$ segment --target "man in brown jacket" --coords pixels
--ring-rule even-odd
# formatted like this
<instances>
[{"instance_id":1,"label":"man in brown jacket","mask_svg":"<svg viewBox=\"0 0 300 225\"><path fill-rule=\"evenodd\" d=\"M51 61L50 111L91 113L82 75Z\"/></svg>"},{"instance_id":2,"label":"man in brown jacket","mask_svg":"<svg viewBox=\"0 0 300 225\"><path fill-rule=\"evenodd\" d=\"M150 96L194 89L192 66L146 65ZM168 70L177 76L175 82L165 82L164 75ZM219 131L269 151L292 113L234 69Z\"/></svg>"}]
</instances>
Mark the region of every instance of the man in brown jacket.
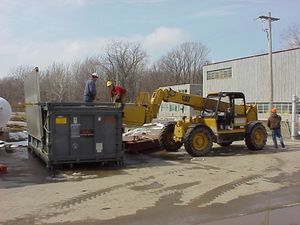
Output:
<instances>
[{"instance_id":1,"label":"man in brown jacket","mask_svg":"<svg viewBox=\"0 0 300 225\"><path fill-rule=\"evenodd\" d=\"M284 145L283 139L281 133L281 125L280 127L281 122L281 118L277 113L277 109L275 108L274 107L271 111L272 113L268 120L268 124L267 122L268 127L272 130L272 137L275 148L278 148L277 141L277 137L279 138L282 148L285 148L285 143Z\"/></svg>"}]
</instances>

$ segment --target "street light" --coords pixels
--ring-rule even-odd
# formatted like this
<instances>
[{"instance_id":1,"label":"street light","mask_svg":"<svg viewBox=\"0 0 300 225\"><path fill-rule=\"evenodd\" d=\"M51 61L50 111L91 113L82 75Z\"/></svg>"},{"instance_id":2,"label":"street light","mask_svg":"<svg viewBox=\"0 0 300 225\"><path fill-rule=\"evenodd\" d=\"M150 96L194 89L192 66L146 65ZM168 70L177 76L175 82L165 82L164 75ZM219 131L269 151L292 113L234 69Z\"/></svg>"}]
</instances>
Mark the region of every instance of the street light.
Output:
<instances>
[{"instance_id":1,"label":"street light","mask_svg":"<svg viewBox=\"0 0 300 225\"><path fill-rule=\"evenodd\" d=\"M266 29L268 41L269 53L269 66L270 84L270 97L269 108L269 112L273 107L273 76L272 59L272 32L271 25L273 21L277 21L281 19L279 18L271 17L271 13L270 11L268 16L259 16L258 18L264 21L268 21L269 29Z\"/></svg>"}]
</instances>

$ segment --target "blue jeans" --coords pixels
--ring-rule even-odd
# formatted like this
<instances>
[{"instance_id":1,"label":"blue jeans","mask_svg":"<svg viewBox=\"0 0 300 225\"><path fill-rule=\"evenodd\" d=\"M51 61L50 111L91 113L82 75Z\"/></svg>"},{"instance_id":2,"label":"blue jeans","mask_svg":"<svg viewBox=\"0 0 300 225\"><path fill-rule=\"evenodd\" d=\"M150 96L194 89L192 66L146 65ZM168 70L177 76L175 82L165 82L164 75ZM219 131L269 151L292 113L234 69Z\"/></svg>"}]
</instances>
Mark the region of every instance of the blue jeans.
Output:
<instances>
[{"instance_id":1,"label":"blue jeans","mask_svg":"<svg viewBox=\"0 0 300 225\"><path fill-rule=\"evenodd\" d=\"M85 95L84 98L84 102L87 103L92 103L93 102L93 98L90 96Z\"/></svg>"},{"instance_id":2,"label":"blue jeans","mask_svg":"<svg viewBox=\"0 0 300 225\"><path fill-rule=\"evenodd\" d=\"M279 138L281 146L284 148L285 145L284 144L283 139L281 134L281 130L280 128L278 129L273 129L272 132L272 137L275 148L278 148L277 141L277 137Z\"/></svg>"}]
</instances>

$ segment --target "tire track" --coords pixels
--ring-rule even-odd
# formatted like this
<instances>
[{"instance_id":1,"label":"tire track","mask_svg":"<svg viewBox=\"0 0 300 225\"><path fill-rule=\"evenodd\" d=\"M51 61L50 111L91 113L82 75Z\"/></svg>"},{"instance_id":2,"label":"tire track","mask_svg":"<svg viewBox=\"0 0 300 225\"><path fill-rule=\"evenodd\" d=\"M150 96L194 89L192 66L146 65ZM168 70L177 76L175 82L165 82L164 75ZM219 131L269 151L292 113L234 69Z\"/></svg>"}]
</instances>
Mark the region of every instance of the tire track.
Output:
<instances>
[{"instance_id":1,"label":"tire track","mask_svg":"<svg viewBox=\"0 0 300 225\"><path fill-rule=\"evenodd\" d=\"M68 200L64 200L50 205L51 208L61 208L59 209L69 208L76 205L81 204L87 201L92 200L95 198L103 196L108 194L113 191L126 187L132 189L136 187L140 187L144 185L149 185L149 181L157 179L157 177L159 177L167 175L171 175L173 176L175 174L182 173L188 170L189 171L193 170L193 168L187 168L189 167L185 168L184 168L161 173L155 176L149 176L145 178L142 178L136 181L126 183L103 189L102 189L95 191L82 194L74 197Z\"/></svg>"},{"instance_id":2,"label":"tire track","mask_svg":"<svg viewBox=\"0 0 300 225\"><path fill-rule=\"evenodd\" d=\"M148 194L160 195L156 201L157 202L162 198L171 194L178 193L182 195L185 189L192 186L199 185L202 181L196 181L188 183L178 184L172 186L164 187L163 189L164 184L160 183L156 180L160 177L169 176L173 176L177 174L184 173L196 170L204 170L208 169L213 170L221 170L217 167L209 167L209 168L205 165L198 165L200 166L191 165L189 168L188 166L181 168L172 170L172 167L168 171L164 171L157 174L144 177L137 178L137 180L116 185L107 188L103 188L98 190L78 195L69 199L59 201L49 205L44 206L43 209L29 213L20 218L10 220L5 222L5 224L13 224L17 221L28 220L34 218L34 221L38 222L39 221L56 217L69 212L73 210L75 206L79 205L91 200L108 195L112 192L124 188L129 188L138 192L143 195ZM260 177L256 175L241 179L241 180L224 185L207 192L196 199L192 200L190 204L199 205L207 204L223 194L235 188L240 185ZM142 189L138 190L134 189L134 187L139 187ZM142 190L143 185L148 188Z\"/></svg>"},{"instance_id":3,"label":"tire track","mask_svg":"<svg viewBox=\"0 0 300 225\"><path fill-rule=\"evenodd\" d=\"M191 204L197 206L207 205L219 197L236 188L246 183L257 179L262 177L262 175L252 175L226 184L213 189L190 201Z\"/></svg>"},{"instance_id":4,"label":"tire track","mask_svg":"<svg viewBox=\"0 0 300 225\"><path fill-rule=\"evenodd\" d=\"M30 215L30 213L25 214L24 216L15 218L10 220L6 220L3 224L5 225L18 224L17 222L22 221L33 221L37 222L41 220L49 219L63 214L67 214L68 212L72 211L71 207L85 202L92 199L109 194L111 192L121 188L133 186L140 183L147 182L147 181L156 178L153 176L147 176L149 177L142 178L137 181L129 182L122 184L113 186L108 188L100 189L99 190L83 194L76 196L67 200L58 201L58 202L42 207L42 209L37 211L33 211Z\"/></svg>"},{"instance_id":5,"label":"tire track","mask_svg":"<svg viewBox=\"0 0 300 225\"><path fill-rule=\"evenodd\" d=\"M154 177L153 175L143 178L138 179L137 181L129 182L122 184L116 185L108 188L102 189L95 191L82 194L79 195L67 200L60 201L50 205L50 207L55 209L60 208L60 209L69 208L83 203L87 201L92 200L98 197L104 196L110 193L111 192L125 187L130 189L135 190L135 187L139 188L140 187L150 185L151 188L151 184L147 183L153 179L152 183L155 182L158 184L155 180L159 177L169 175L173 176L177 174L183 173L187 171L189 172L194 170L205 169L206 169L206 166L201 166L197 167L193 165L194 166L181 168L179 169L171 170L157 174ZM215 167L210 167L210 169L219 169L221 168ZM156 186L163 186L164 185L160 184ZM201 183L197 181L196 181L195 183ZM159 188L161 187L156 187Z\"/></svg>"},{"instance_id":6,"label":"tire track","mask_svg":"<svg viewBox=\"0 0 300 225\"><path fill-rule=\"evenodd\" d=\"M277 164L275 165L269 166L269 167L264 170L266 171L282 171L281 168L285 165L285 161L280 158L273 156L272 157L275 161L276 159Z\"/></svg>"},{"instance_id":7,"label":"tire track","mask_svg":"<svg viewBox=\"0 0 300 225\"><path fill-rule=\"evenodd\" d=\"M163 194L162 196L163 198L164 194L165 193L166 193L165 195L169 194L174 191L179 192L183 192L184 189L194 186L198 185L202 182L198 181L193 182L185 183L181 184L177 184L172 186L166 187L160 190L149 191L149 193L156 194Z\"/></svg>"},{"instance_id":8,"label":"tire track","mask_svg":"<svg viewBox=\"0 0 300 225\"><path fill-rule=\"evenodd\" d=\"M106 188L97 190L92 192L84 193L66 200L62 200L46 206L42 207L43 209L36 211L31 212L33 213L28 213L23 216L19 217L6 221L2 224L16 224L17 221L27 221L29 220L37 222L41 220L49 219L60 215L65 214L73 210L72 207L94 199L103 196L107 195L112 192L122 188L138 187L144 185L149 185L148 181L156 182L155 180L156 178L168 175L174 176L174 174L179 173L185 172L186 170L190 171L192 169L187 167L188 168L183 168L175 170L162 172L154 176L150 176L139 178L138 180L121 184ZM175 192L182 192L180 188L185 188L190 186L199 184L200 182L196 182L188 183L167 187L161 190L149 191L150 189L141 192L144 193L146 192L154 194L163 194L167 195L170 194L170 191ZM157 185L159 189L162 184L158 183Z\"/></svg>"},{"instance_id":9,"label":"tire track","mask_svg":"<svg viewBox=\"0 0 300 225\"><path fill-rule=\"evenodd\" d=\"M156 201L157 203L161 199L171 194L178 194L182 195L184 190L185 189L199 184L202 182L197 181L196 182L192 182L180 184L173 185L162 189L150 191L148 190L138 192L140 193L138 194L143 196L148 193L156 196L159 195L159 196ZM66 209L66 207L62 208L64 209L54 212L49 212L49 210L46 214L42 215L41 216L42 213L37 214L37 216L34 216L37 221L46 220L59 216L63 214L67 214L68 212L73 211L71 208ZM69 207L73 206L75 205L69 205ZM75 202L79 204L81 203L77 202ZM150 205L149 209L151 207ZM100 207L99 210L101 210Z\"/></svg>"},{"instance_id":10,"label":"tire track","mask_svg":"<svg viewBox=\"0 0 300 225\"><path fill-rule=\"evenodd\" d=\"M113 191L126 187L126 188L147 182L147 181L155 179L155 177L153 176L147 176L149 177L139 179L138 181L129 182L122 184L116 185L108 188L100 189L96 191L90 192L76 196L68 200L64 200L50 205L51 208L58 208L62 209L65 208L69 208L72 206L74 206L80 204L98 197L106 195Z\"/></svg>"},{"instance_id":11,"label":"tire track","mask_svg":"<svg viewBox=\"0 0 300 225\"><path fill-rule=\"evenodd\" d=\"M60 215L67 214L75 209L77 205L82 204L93 199L105 196L116 190L126 188L130 188L133 190L138 191L138 195L146 195L144 194L158 195L156 200L155 196L156 205L163 198L172 194L177 194L182 195L187 187L199 185L202 181L196 181L188 183L178 184L166 187L164 187L165 184L158 181L160 179L169 176L176 178L178 174L183 173L185 175L192 171L199 170L213 170L217 171L220 170L224 171L229 170L223 168L207 165L197 161L191 162L180 165L175 165L164 171L159 171L157 174L149 176L144 176L147 174L132 174L132 176L138 176L133 181L120 184L90 192L85 193L50 204L41 205L41 209L32 211L21 216L2 222L1 220L0 224L8 225L15 224L20 224L25 221L33 221L32 225L48 218L53 218ZM211 203L218 198L224 195L228 192L237 188L247 183L263 177L262 175L251 175L217 187L191 200L188 204L192 206L204 206ZM272 166L270 166L260 171L263 175L263 172L276 171L281 171L281 169L286 164L285 161L278 157L272 156L275 161ZM230 172L238 172L232 170ZM137 190L133 188L137 186Z\"/></svg>"}]
</instances>

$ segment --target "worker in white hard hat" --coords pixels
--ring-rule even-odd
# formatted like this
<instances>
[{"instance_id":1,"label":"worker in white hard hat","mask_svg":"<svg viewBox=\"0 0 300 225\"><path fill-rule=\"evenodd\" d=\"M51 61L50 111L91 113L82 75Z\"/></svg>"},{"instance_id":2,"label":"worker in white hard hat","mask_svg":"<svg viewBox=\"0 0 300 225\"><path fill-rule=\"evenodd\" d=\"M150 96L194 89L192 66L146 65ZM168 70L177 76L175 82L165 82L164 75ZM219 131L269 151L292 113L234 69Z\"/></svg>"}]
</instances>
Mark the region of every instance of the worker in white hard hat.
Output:
<instances>
[{"instance_id":1,"label":"worker in white hard hat","mask_svg":"<svg viewBox=\"0 0 300 225\"><path fill-rule=\"evenodd\" d=\"M127 92L125 88L120 86L114 85L114 83L110 80L108 81L107 81L106 85L109 89L109 92L112 102L116 103L121 104L121 107L124 108L124 99L126 92Z\"/></svg>"},{"instance_id":2,"label":"worker in white hard hat","mask_svg":"<svg viewBox=\"0 0 300 225\"><path fill-rule=\"evenodd\" d=\"M97 94L96 87L96 82L98 78L99 77L97 73L96 74L95 72L91 74L91 78L90 79L86 81L86 83L84 91L84 102L87 103L92 103L95 99Z\"/></svg>"}]
</instances>

